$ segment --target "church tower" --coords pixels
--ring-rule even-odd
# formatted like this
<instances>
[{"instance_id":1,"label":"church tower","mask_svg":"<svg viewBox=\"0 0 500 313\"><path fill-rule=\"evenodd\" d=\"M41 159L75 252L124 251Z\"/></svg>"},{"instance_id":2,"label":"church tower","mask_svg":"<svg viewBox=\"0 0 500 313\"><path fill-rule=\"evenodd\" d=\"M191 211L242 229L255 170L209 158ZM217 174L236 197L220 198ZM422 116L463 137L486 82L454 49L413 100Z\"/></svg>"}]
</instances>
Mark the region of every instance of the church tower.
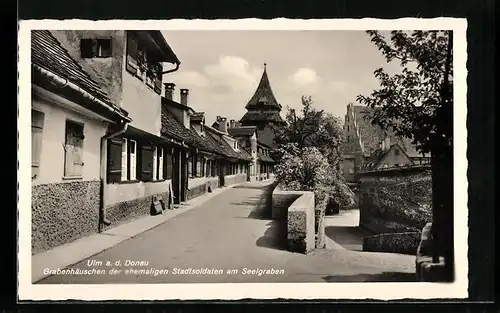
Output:
<instances>
[{"instance_id":1,"label":"church tower","mask_svg":"<svg viewBox=\"0 0 500 313\"><path fill-rule=\"evenodd\" d=\"M240 120L241 125L246 126L256 126L258 140L270 148L275 148L274 140L274 135L272 129L272 125L285 123L280 114L282 107L277 101L272 91L267 73L266 64L264 64L264 70L260 82L255 92L244 108L248 109L246 113Z\"/></svg>"}]
</instances>

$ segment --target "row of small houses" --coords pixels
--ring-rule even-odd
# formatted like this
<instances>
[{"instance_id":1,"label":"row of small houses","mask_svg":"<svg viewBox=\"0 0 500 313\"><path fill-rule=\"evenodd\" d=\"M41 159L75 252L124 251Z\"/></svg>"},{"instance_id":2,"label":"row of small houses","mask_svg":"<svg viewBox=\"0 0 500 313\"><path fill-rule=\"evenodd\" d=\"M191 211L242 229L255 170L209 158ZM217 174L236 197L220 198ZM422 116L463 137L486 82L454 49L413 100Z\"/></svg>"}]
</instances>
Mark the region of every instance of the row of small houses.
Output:
<instances>
[{"instance_id":1,"label":"row of small houses","mask_svg":"<svg viewBox=\"0 0 500 313\"><path fill-rule=\"evenodd\" d=\"M37 30L31 33L32 82L32 254L38 253L141 216L157 213L217 188L247 181L270 179L274 160L269 156L270 148L258 142L256 127L230 124L225 117L217 117L217 128L206 125L204 113L195 111L188 105L189 89L180 89L180 101L174 101L175 84L161 82L164 75L179 69L179 61L160 31L54 31ZM168 64L174 65L174 69L164 70Z\"/></svg>"}]
</instances>

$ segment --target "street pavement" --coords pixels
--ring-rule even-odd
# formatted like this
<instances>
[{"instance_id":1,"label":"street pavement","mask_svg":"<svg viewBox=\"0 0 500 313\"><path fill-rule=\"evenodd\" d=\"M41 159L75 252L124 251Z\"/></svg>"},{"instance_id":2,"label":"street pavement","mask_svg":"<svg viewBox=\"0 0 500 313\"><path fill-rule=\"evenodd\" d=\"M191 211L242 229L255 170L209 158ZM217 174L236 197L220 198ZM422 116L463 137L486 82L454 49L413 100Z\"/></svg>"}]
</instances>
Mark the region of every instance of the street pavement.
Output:
<instances>
[{"instance_id":1,"label":"street pavement","mask_svg":"<svg viewBox=\"0 0 500 313\"><path fill-rule=\"evenodd\" d=\"M263 191L258 184L248 183L228 190L208 200L199 206L176 216L158 226L65 269L47 269L56 274L37 282L41 284L163 283L223 283L312 282L410 281L414 281L415 271L413 256L395 254L349 251L349 244L344 243L345 249L319 250L307 255L285 251L283 235L284 225L266 218L263 213ZM327 234L331 241L342 237L343 231L335 231L334 217L328 217ZM346 219L352 222L352 216Z\"/></svg>"}]
</instances>

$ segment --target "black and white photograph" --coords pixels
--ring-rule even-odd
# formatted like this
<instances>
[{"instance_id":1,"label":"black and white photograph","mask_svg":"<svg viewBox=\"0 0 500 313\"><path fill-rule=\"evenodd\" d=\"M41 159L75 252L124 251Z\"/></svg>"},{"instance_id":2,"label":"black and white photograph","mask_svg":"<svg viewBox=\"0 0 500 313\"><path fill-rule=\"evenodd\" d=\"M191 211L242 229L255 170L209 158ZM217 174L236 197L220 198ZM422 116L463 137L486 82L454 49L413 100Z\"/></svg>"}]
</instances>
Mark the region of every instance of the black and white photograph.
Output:
<instances>
[{"instance_id":1,"label":"black and white photograph","mask_svg":"<svg viewBox=\"0 0 500 313\"><path fill-rule=\"evenodd\" d=\"M205 299L242 298L431 298L435 296L467 297L467 260L466 59L465 21L458 19L405 19L389 21L359 20L306 23L291 20L247 21L212 21L197 27L195 21L122 21L97 22L87 21L21 22L20 64L19 163L20 182L19 223L20 292L33 299Z\"/></svg>"}]
</instances>

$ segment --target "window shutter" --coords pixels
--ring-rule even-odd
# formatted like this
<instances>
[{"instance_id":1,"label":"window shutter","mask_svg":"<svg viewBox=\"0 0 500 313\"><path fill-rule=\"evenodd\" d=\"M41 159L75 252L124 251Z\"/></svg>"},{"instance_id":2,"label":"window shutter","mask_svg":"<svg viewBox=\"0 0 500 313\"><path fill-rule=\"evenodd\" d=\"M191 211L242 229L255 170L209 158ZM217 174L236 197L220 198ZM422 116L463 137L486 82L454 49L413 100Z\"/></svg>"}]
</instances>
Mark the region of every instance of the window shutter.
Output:
<instances>
[{"instance_id":1,"label":"window shutter","mask_svg":"<svg viewBox=\"0 0 500 313\"><path fill-rule=\"evenodd\" d=\"M164 148L160 147L158 149L158 179L160 180L164 179L164 171L163 167L164 163L163 156L163 149Z\"/></svg>"},{"instance_id":2,"label":"window shutter","mask_svg":"<svg viewBox=\"0 0 500 313\"><path fill-rule=\"evenodd\" d=\"M129 35L127 37L127 65L126 67L128 71L134 74L136 74L138 65L138 46L137 42L133 36Z\"/></svg>"},{"instance_id":3,"label":"window shutter","mask_svg":"<svg viewBox=\"0 0 500 313\"><path fill-rule=\"evenodd\" d=\"M83 125L81 125L71 121L66 121L66 137L64 149L65 149L65 176L81 176L82 174L83 163L82 159L83 149Z\"/></svg>"},{"instance_id":4,"label":"window shutter","mask_svg":"<svg viewBox=\"0 0 500 313\"><path fill-rule=\"evenodd\" d=\"M110 139L112 140L108 140L108 144L107 167L107 182L112 183L119 182L121 178L121 174L122 166L121 162L122 160L122 140L114 139Z\"/></svg>"},{"instance_id":5,"label":"window shutter","mask_svg":"<svg viewBox=\"0 0 500 313\"><path fill-rule=\"evenodd\" d=\"M153 169L152 178L154 180L158 179L157 178L158 172L158 160L157 156L158 152L158 148L156 147L157 146L153 147L153 166L152 171Z\"/></svg>"},{"instance_id":6,"label":"window shutter","mask_svg":"<svg viewBox=\"0 0 500 313\"><path fill-rule=\"evenodd\" d=\"M167 153L166 155L165 162L165 176L164 174L165 179L171 179L172 177L172 155L171 153Z\"/></svg>"},{"instance_id":7,"label":"window shutter","mask_svg":"<svg viewBox=\"0 0 500 313\"><path fill-rule=\"evenodd\" d=\"M94 57L94 52L93 54L94 48L93 40L91 39L81 39L80 43L81 57L84 58L90 58Z\"/></svg>"},{"instance_id":8,"label":"window shutter","mask_svg":"<svg viewBox=\"0 0 500 313\"><path fill-rule=\"evenodd\" d=\"M44 113L36 110L32 110L32 178L36 178L39 173L40 161L42 142L43 137L44 117Z\"/></svg>"},{"instance_id":9,"label":"window shutter","mask_svg":"<svg viewBox=\"0 0 500 313\"><path fill-rule=\"evenodd\" d=\"M127 139L123 139L122 142L121 162L121 179L122 181L126 181L128 178L127 167L128 169L128 150Z\"/></svg>"},{"instance_id":10,"label":"window shutter","mask_svg":"<svg viewBox=\"0 0 500 313\"><path fill-rule=\"evenodd\" d=\"M153 177L153 164L154 160L153 155L153 148L150 146L142 146L141 151L141 180L148 182L148 181L152 181Z\"/></svg>"}]
</instances>

